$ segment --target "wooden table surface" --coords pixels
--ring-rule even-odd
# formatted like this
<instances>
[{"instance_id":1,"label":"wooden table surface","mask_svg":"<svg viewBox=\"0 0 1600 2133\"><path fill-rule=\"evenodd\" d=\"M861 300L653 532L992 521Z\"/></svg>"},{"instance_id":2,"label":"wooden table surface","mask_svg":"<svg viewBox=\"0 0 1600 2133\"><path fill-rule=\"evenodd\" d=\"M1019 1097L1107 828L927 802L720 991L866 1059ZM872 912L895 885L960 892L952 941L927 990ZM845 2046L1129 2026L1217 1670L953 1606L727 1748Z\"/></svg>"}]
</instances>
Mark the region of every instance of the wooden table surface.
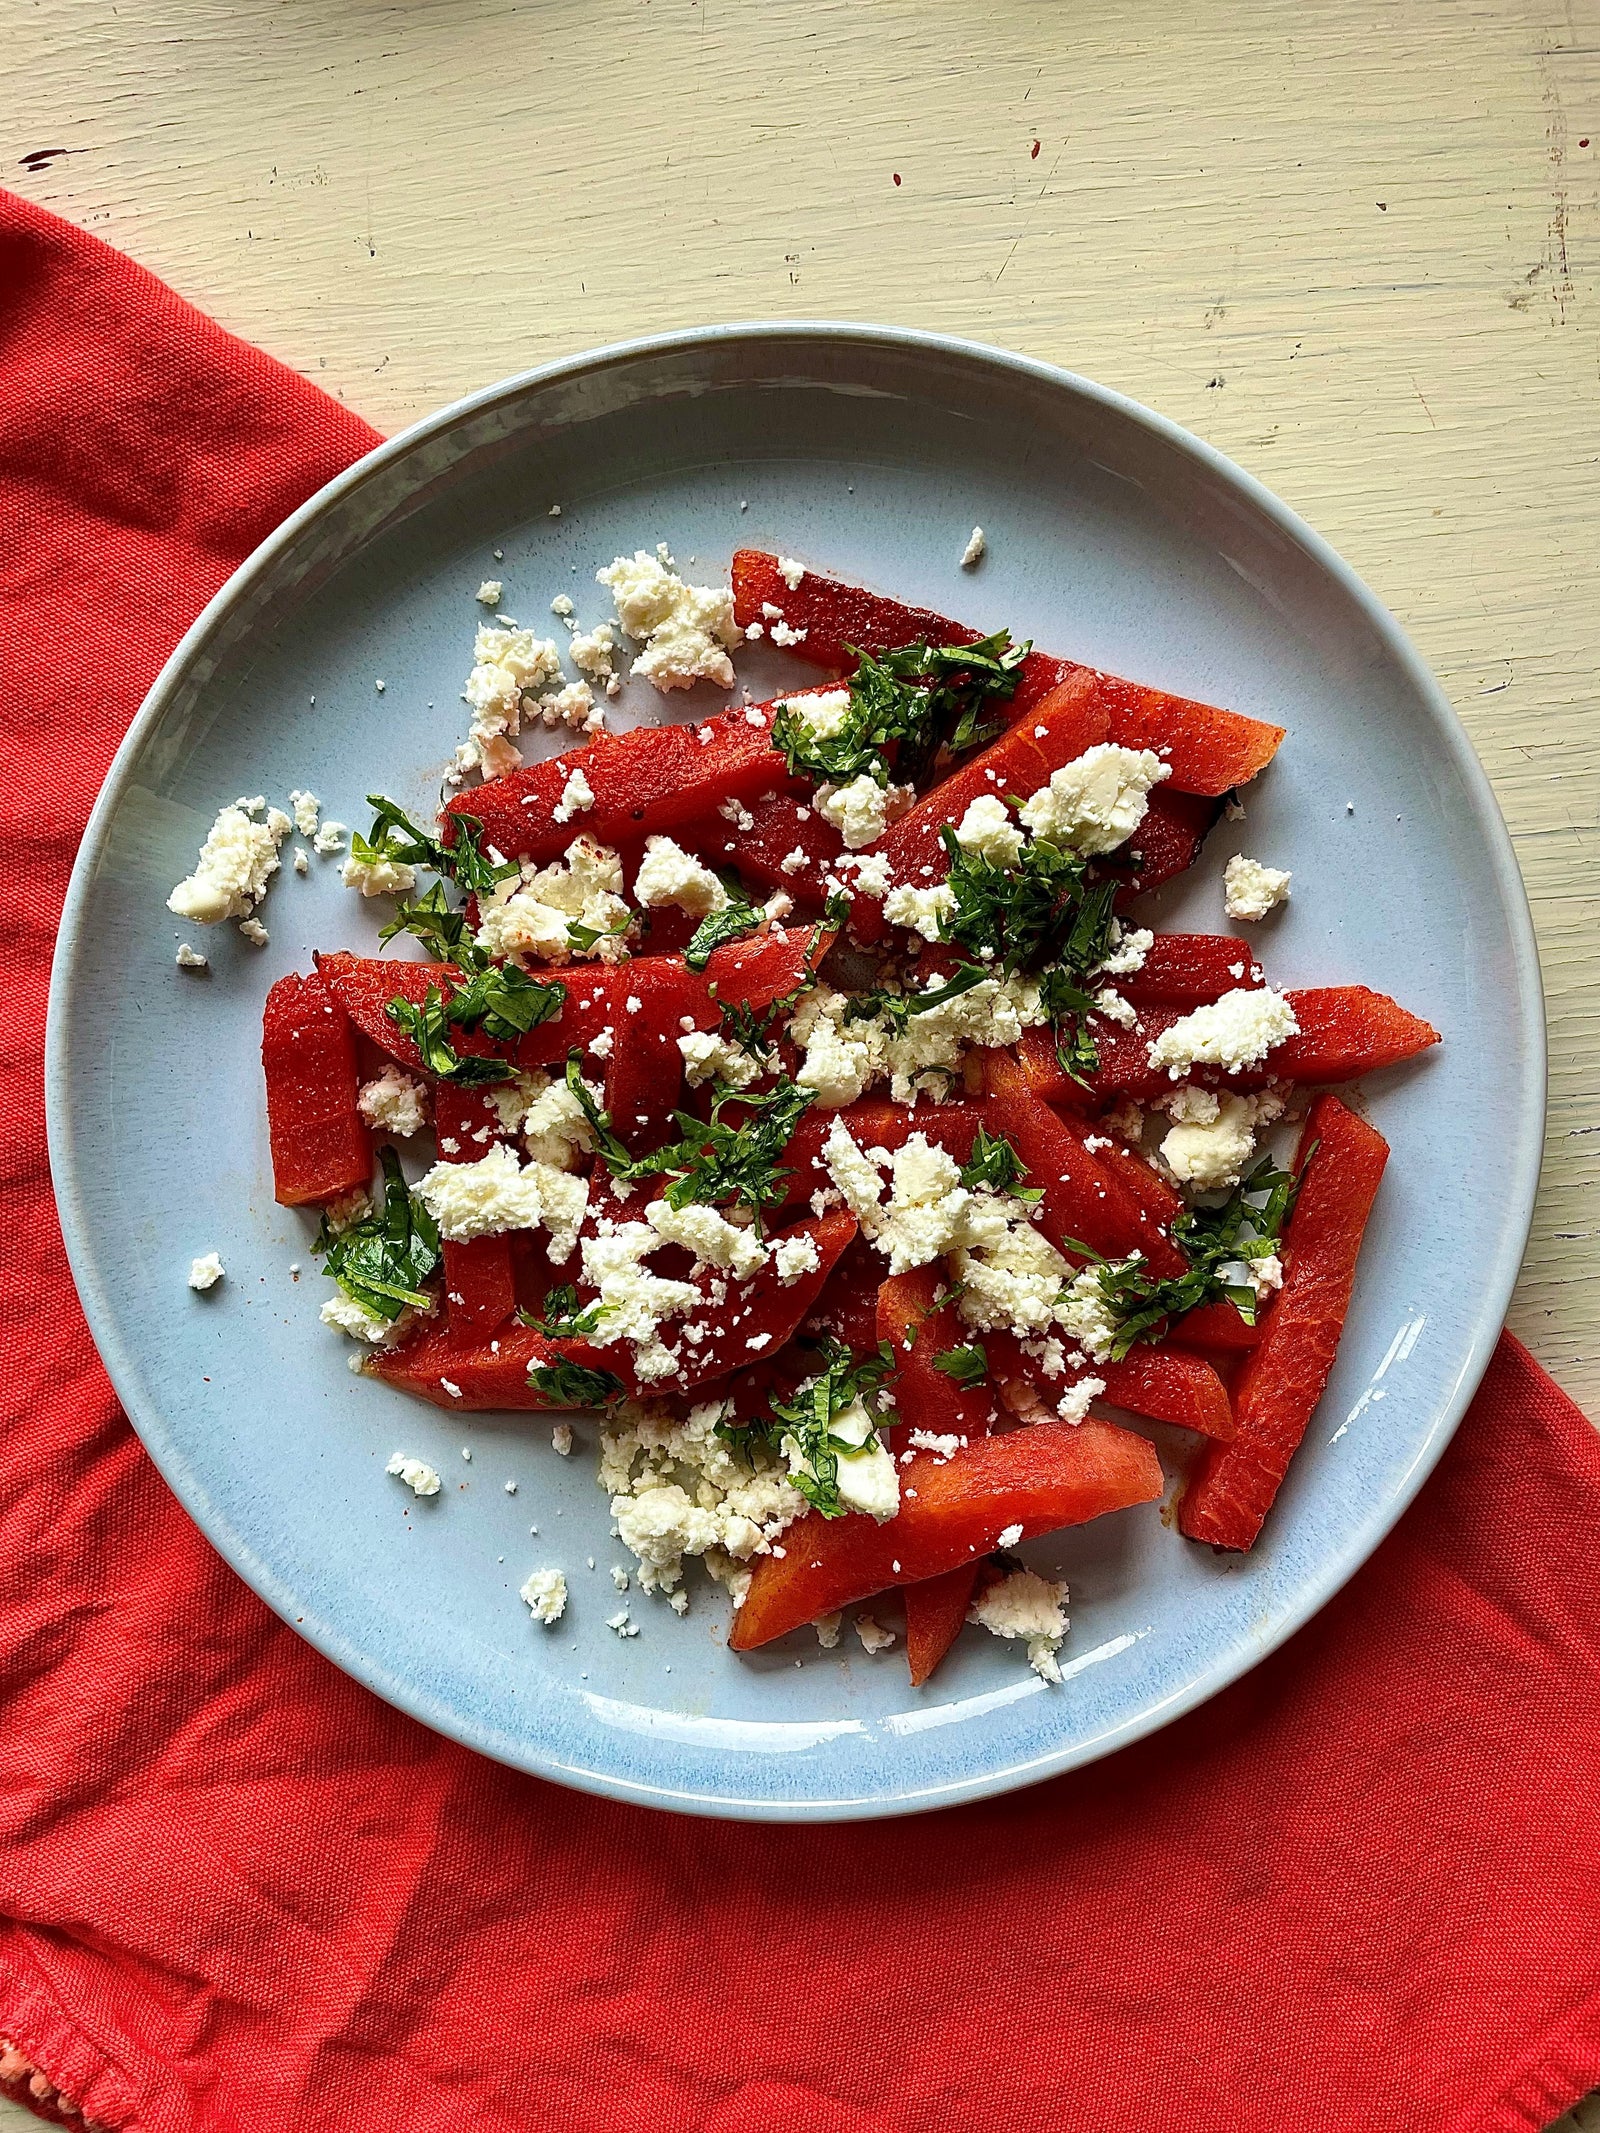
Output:
<instances>
[{"instance_id":1,"label":"wooden table surface","mask_svg":"<svg viewBox=\"0 0 1600 2133\"><path fill-rule=\"evenodd\" d=\"M1600 875L1600 730L1592 707L1598 597L1594 473L1600 453L1600 0L1320 0L1087 0L1053 8L1032 0L744 0L343 0L0 0L3 182L129 251L226 324L389 429L496 377L586 345L663 328L744 317L843 317L943 328L1061 362L1150 403L1241 461L1331 539L1412 633L1469 727L1509 820L1538 926L1553 1042L1545 1178L1511 1324L1591 1413L1600 1413Z\"/></svg>"}]
</instances>

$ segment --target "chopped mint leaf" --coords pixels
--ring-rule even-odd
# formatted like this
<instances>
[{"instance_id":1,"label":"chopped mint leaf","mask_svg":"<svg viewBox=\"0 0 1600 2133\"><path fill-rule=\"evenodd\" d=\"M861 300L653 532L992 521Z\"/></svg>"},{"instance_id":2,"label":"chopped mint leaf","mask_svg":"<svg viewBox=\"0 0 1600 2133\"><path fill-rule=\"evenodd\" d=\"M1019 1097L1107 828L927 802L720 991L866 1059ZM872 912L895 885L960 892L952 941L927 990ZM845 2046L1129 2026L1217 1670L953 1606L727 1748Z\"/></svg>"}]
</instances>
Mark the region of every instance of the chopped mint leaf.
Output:
<instances>
[{"instance_id":1,"label":"chopped mint leaf","mask_svg":"<svg viewBox=\"0 0 1600 2133\"><path fill-rule=\"evenodd\" d=\"M426 1309L432 1300L421 1286L440 1265L441 1251L437 1226L424 1204L409 1192L394 1150L386 1146L379 1152L385 1179L383 1204L359 1221L335 1233L325 1214L313 1249L324 1261L323 1269L354 1300L376 1316L392 1322L408 1307Z\"/></svg>"},{"instance_id":2,"label":"chopped mint leaf","mask_svg":"<svg viewBox=\"0 0 1600 2133\"><path fill-rule=\"evenodd\" d=\"M981 1343L971 1343L944 1352L933 1359L932 1367L951 1378L956 1384L965 1388L980 1384L986 1376L988 1367L987 1354Z\"/></svg>"}]
</instances>

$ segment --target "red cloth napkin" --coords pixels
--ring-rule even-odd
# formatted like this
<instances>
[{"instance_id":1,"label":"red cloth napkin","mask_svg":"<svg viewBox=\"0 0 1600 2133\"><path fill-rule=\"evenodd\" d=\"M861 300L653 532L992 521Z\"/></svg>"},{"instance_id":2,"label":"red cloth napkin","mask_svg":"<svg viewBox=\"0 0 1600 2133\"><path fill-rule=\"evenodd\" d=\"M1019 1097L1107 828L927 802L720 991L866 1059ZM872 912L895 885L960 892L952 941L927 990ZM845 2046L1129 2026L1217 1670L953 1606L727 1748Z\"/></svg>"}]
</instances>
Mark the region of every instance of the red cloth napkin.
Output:
<instances>
[{"instance_id":1,"label":"red cloth napkin","mask_svg":"<svg viewBox=\"0 0 1600 2133\"><path fill-rule=\"evenodd\" d=\"M895 1823L791 1830L683 1820L567 1793L479 1759L382 1706L297 1638L221 1564L161 1483L120 1414L78 1313L49 1198L39 1084L47 966L74 845L116 742L173 640L229 569L299 500L376 439L344 409L208 323L126 259L0 194L0 643L5 707L0 815L13 999L5 1024L0 1652L0 2079L58 2089L94 2121L132 2133L455 2133L1305 2133L1472 2133L1545 2125L1599 2076L1600 1732L1600 1445L1579 1413L1509 1336L1437 1477L1367 1569L1291 1644L1201 1711L1107 1763L993 1803Z\"/></svg>"}]
</instances>

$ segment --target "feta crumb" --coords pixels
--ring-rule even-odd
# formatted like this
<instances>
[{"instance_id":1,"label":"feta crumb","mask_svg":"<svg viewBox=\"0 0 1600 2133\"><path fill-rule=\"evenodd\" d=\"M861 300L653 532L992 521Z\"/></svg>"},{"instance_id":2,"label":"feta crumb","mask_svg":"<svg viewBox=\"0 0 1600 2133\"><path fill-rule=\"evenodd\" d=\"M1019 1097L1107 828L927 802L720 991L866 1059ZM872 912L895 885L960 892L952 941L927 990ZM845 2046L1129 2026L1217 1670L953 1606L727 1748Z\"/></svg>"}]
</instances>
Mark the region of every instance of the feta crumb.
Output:
<instances>
[{"instance_id":1,"label":"feta crumb","mask_svg":"<svg viewBox=\"0 0 1600 2133\"><path fill-rule=\"evenodd\" d=\"M848 850L857 850L872 844L883 835L892 805L906 797L903 789L882 787L866 772L843 786L818 786L813 802L814 811L838 829Z\"/></svg>"},{"instance_id":2,"label":"feta crumb","mask_svg":"<svg viewBox=\"0 0 1600 2133\"><path fill-rule=\"evenodd\" d=\"M1021 820L1036 837L1067 846L1088 857L1109 852L1125 842L1145 818L1150 788L1169 777L1171 768L1150 750L1130 750L1112 742L1097 745L1053 773L1048 784L1030 796L1020 810Z\"/></svg>"},{"instance_id":3,"label":"feta crumb","mask_svg":"<svg viewBox=\"0 0 1600 2133\"><path fill-rule=\"evenodd\" d=\"M770 634L773 644L782 647L791 647L805 641L809 633L806 627L794 628L784 620L780 619L770 625Z\"/></svg>"},{"instance_id":4,"label":"feta crumb","mask_svg":"<svg viewBox=\"0 0 1600 2133\"><path fill-rule=\"evenodd\" d=\"M997 1537L997 1546L1003 1549L1013 1548L1022 1541L1024 1529L1021 1523L1015 1523L1002 1528Z\"/></svg>"},{"instance_id":5,"label":"feta crumb","mask_svg":"<svg viewBox=\"0 0 1600 2133\"><path fill-rule=\"evenodd\" d=\"M424 1462L397 1451L392 1456L385 1469L387 1474L397 1477L419 1498L437 1496L441 1489L441 1479L437 1471Z\"/></svg>"},{"instance_id":6,"label":"feta crumb","mask_svg":"<svg viewBox=\"0 0 1600 2133\"><path fill-rule=\"evenodd\" d=\"M188 943L181 943L177 949L175 961L178 968L202 970L209 967L208 957L197 951Z\"/></svg>"},{"instance_id":7,"label":"feta crumb","mask_svg":"<svg viewBox=\"0 0 1600 2133\"><path fill-rule=\"evenodd\" d=\"M477 1162L439 1162L419 1180L415 1190L436 1221L445 1240L461 1242L504 1231L545 1227L550 1235L548 1254L553 1264L560 1264L571 1254L587 1205L587 1180L534 1159L522 1165L513 1149L498 1141Z\"/></svg>"},{"instance_id":8,"label":"feta crumb","mask_svg":"<svg viewBox=\"0 0 1600 2133\"><path fill-rule=\"evenodd\" d=\"M568 1592L564 1575L559 1569L548 1568L534 1571L520 1589L520 1596L530 1608L533 1619L546 1626L552 1625L562 1617L567 1606Z\"/></svg>"},{"instance_id":9,"label":"feta crumb","mask_svg":"<svg viewBox=\"0 0 1600 2133\"><path fill-rule=\"evenodd\" d=\"M820 1263L819 1251L814 1238L808 1234L803 1233L779 1239L772 1248L772 1261L782 1286L791 1286L806 1275L816 1271Z\"/></svg>"},{"instance_id":10,"label":"feta crumb","mask_svg":"<svg viewBox=\"0 0 1600 2133\"><path fill-rule=\"evenodd\" d=\"M337 855L344 847L344 841L348 833L348 825L332 819L325 819L312 841L313 849L319 856L327 857Z\"/></svg>"},{"instance_id":11,"label":"feta crumb","mask_svg":"<svg viewBox=\"0 0 1600 2133\"><path fill-rule=\"evenodd\" d=\"M1094 1008L1098 1014L1126 1028L1133 1029L1138 1021L1137 1010L1110 985L1099 988L1093 996Z\"/></svg>"},{"instance_id":12,"label":"feta crumb","mask_svg":"<svg viewBox=\"0 0 1600 2133\"><path fill-rule=\"evenodd\" d=\"M290 792L289 799L294 825L299 834L308 840L313 840L317 833L319 824L320 802L315 794L306 790L295 789Z\"/></svg>"},{"instance_id":13,"label":"feta crumb","mask_svg":"<svg viewBox=\"0 0 1600 2133\"><path fill-rule=\"evenodd\" d=\"M784 580L790 591L797 590L805 575L805 566L791 558L781 556L776 559L776 567L779 574Z\"/></svg>"},{"instance_id":14,"label":"feta crumb","mask_svg":"<svg viewBox=\"0 0 1600 2133\"><path fill-rule=\"evenodd\" d=\"M1134 975L1143 969L1154 940L1153 930L1143 928L1128 928L1113 920L1110 949L1098 968L1098 974L1110 977Z\"/></svg>"},{"instance_id":15,"label":"feta crumb","mask_svg":"<svg viewBox=\"0 0 1600 2133\"><path fill-rule=\"evenodd\" d=\"M706 679L728 689L735 679L729 652L742 641L742 632L733 620L732 594L726 588L692 587L668 568L658 549L657 556L639 549L631 559L619 556L596 577L613 594L622 631L645 646L634 661L634 671L665 693Z\"/></svg>"},{"instance_id":16,"label":"feta crumb","mask_svg":"<svg viewBox=\"0 0 1600 2133\"><path fill-rule=\"evenodd\" d=\"M880 900L885 899L890 889L889 863L885 854L873 853L854 861L854 886L858 893Z\"/></svg>"},{"instance_id":17,"label":"feta crumb","mask_svg":"<svg viewBox=\"0 0 1600 2133\"><path fill-rule=\"evenodd\" d=\"M559 1422L552 1427L552 1447L559 1456L566 1457L570 1456L574 1443L574 1434L571 1424L564 1422Z\"/></svg>"},{"instance_id":18,"label":"feta crumb","mask_svg":"<svg viewBox=\"0 0 1600 2133\"><path fill-rule=\"evenodd\" d=\"M942 925L955 911L957 900L947 884L942 882L928 888L901 886L890 889L884 900L884 916L890 923L912 930L932 944L942 939Z\"/></svg>"},{"instance_id":19,"label":"feta crumb","mask_svg":"<svg viewBox=\"0 0 1600 2133\"><path fill-rule=\"evenodd\" d=\"M344 860L341 870L341 878L345 886L359 891L364 899L385 895L397 895L409 892L415 887L416 876L413 867L406 863L383 858L363 860L353 855ZM322 845L319 835L318 848Z\"/></svg>"},{"instance_id":20,"label":"feta crumb","mask_svg":"<svg viewBox=\"0 0 1600 2133\"><path fill-rule=\"evenodd\" d=\"M1026 1639L1030 1664L1046 1681L1059 1682L1062 1676L1055 1655L1069 1627L1065 1611L1067 1588L1063 1582L1047 1580L1028 1570L1017 1571L989 1586L976 1600L967 1618L1000 1637Z\"/></svg>"},{"instance_id":21,"label":"feta crumb","mask_svg":"<svg viewBox=\"0 0 1600 2133\"><path fill-rule=\"evenodd\" d=\"M552 599L550 606L551 612L564 620L572 617L575 612L574 603L567 593L560 593Z\"/></svg>"},{"instance_id":22,"label":"feta crumb","mask_svg":"<svg viewBox=\"0 0 1600 2133\"><path fill-rule=\"evenodd\" d=\"M1080 1424L1086 1417L1094 1399L1104 1394L1106 1389L1105 1381L1091 1376L1081 1379L1066 1389L1058 1403L1057 1414L1062 1421L1074 1425Z\"/></svg>"},{"instance_id":23,"label":"feta crumb","mask_svg":"<svg viewBox=\"0 0 1600 2133\"><path fill-rule=\"evenodd\" d=\"M998 796L988 794L971 801L955 832L957 843L966 854L981 856L1003 870L1015 866L1025 840L1023 833L1018 829L1012 812Z\"/></svg>"},{"instance_id":24,"label":"feta crumb","mask_svg":"<svg viewBox=\"0 0 1600 2133\"><path fill-rule=\"evenodd\" d=\"M214 1251L193 1259L188 1276L188 1286L197 1291L209 1290L224 1278L224 1269L218 1254Z\"/></svg>"},{"instance_id":25,"label":"feta crumb","mask_svg":"<svg viewBox=\"0 0 1600 2133\"><path fill-rule=\"evenodd\" d=\"M374 1345L387 1342L395 1331L395 1323L381 1317L341 1290L323 1302L319 1314L321 1322L357 1340L362 1340Z\"/></svg>"},{"instance_id":26,"label":"feta crumb","mask_svg":"<svg viewBox=\"0 0 1600 2133\"><path fill-rule=\"evenodd\" d=\"M569 644L569 654L578 671L591 682L606 685L609 694L616 694L616 680L613 657L616 647L615 633L611 622L602 622L592 631L575 635Z\"/></svg>"},{"instance_id":27,"label":"feta crumb","mask_svg":"<svg viewBox=\"0 0 1600 2133\"><path fill-rule=\"evenodd\" d=\"M626 958L625 931L634 916L621 893L625 882L619 853L582 834L568 846L563 859L541 869L525 864L520 875L502 881L481 905L477 944L493 957L528 955L562 964L576 956L613 962ZM569 928L574 919L594 934L587 949L576 948Z\"/></svg>"},{"instance_id":28,"label":"feta crumb","mask_svg":"<svg viewBox=\"0 0 1600 2133\"><path fill-rule=\"evenodd\" d=\"M895 1633L880 1626L872 1616L860 1613L855 1619L854 1627L864 1650L870 1655L876 1655L891 1648L896 1642Z\"/></svg>"},{"instance_id":29,"label":"feta crumb","mask_svg":"<svg viewBox=\"0 0 1600 2133\"><path fill-rule=\"evenodd\" d=\"M420 1131L428 1116L428 1089L422 1081L391 1063L380 1076L361 1087L358 1096L358 1108L370 1126L399 1138L408 1138Z\"/></svg>"},{"instance_id":30,"label":"feta crumb","mask_svg":"<svg viewBox=\"0 0 1600 2133\"><path fill-rule=\"evenodd\" d=\"M256 822L245 808L235 805L221 808L200 850L194 872L174 887L166 906L177 915L205 925L249 917L266 892L271 876L279 869L278 849L291 826L290 817L274 809L264 822Z\"/></svg>"},{"instance_id":31,"label":"feta crumb","mask_svg":"<svg viewBox=\"0 0 1600 2133\"><path fill-rule=\"evenodd\" d=\"M821 1648L825 1650L834 1650L839 1644L842 1625L842 1614L838 1611L819 1617L813 1625Z\"/></svg>"},{"instance_id":32,"label":"feta crumb","mask_svg":"<svg viewBox=\"0 0 1600 2133\"><path fill-rule=\"evenodd\" d=\"M910 1431L908 1441L913 1450L923 1450L943 1460L951 1458L965 1441L958 1433L938 1433L915 1427Z\"/></svg>"},{"instance_id":33,"label":"feta crumb","mask_svg":"<svg viewBox=\"0 0 1600 2133\"><path fill-rule=\"evenodd\" d=\"M252 945L259 948L268 945L270 937L266 928L258 919L251 917L240 921L238 929L242 937Z\"/></svg>"},{"instance_id":34,"label":"feta crumb","mask_svg":"<svg viewBox=\"0 0 1600 2133\"><path fill-rule=\"evenodd\" d=\"M1166 1069L1174 1081L1182 1079L1197 1065L1211 1065L1234 1073L1259 1064L1272 1048L1297 1033L1299 1026L1291 1003L1285 994L1266 986L1258 990L1237 989L1181 1018L1160 1034L1148 1048L1148 1061L1153 1070Z\"/></svg>"},{"instance_id":35,"label":"feta crumb","mask_svg":"<svg viewBox=\"0 0 1600 2133\"><path fill-rule=\"evenodd\" d=\"M987 543L986 536L981 526L974 526L963 551L960 561L961 568L972 569L980 562L986 553Z\"/></svg>"},{"instance_id":36,"label":"feta crumb","mask_svg":"<svg viewBox=\"0 0 1600 2133\"><path fill-rule=\"evenodd\" d=\"M1260 920L1288 899L1292 877L1289 871L1272 868L1239 854L1227 860L1224 877L1225 914L1232 919L1246 921Z\"/></svg>"},{"instance_id":37,"label":"feta crumb","mask_svg":"<svg viewBox=\"0 0 1600 2133\"><path fill-rule=\"evenodd\" d=\"M309 861L305 850L297 847L294 851L292 860L294 872L300 876L305 876L309 871Z\"/></svg>"},{"instance_id":38,"label":"feta crumb","mask_svg":"<svg viewBox=\"0 0 1600 2133\"><path fill-rule=\"evenodd\" d=\"M632 1638L639 1634L638 1626L631 1621L628 1609L624 1608L606 1619L606 1626L612 1630L621 1638Z\"/></svg>"},{"instance_id":39,"label":"feta crumb","mask_svg":"<svg viewBox=\"0 0 1600 2133\"><path fill-rule=\"evenodd\" d=\"M668 837L655 834L646 840L644 855L635 878L634 896L643 908L675 905L693 917L702 918L711 912L723 909L729 902L728 892L717 875Z\"/></svg>"},{"instance_id":40,"label":"feta crumb","mask_svg":"<svg viewBox=\"0 0 1600 2133\"><path fill-rule=\"evenodd\" d=\"M595 803L595 796L582 766L575 766L570 773L558 803L552 811L552 820L565 825L574 814L591 809Z\"/></svg>"},{"instance_id":41,"label":"feta crumb","mask_svg":"<svg viewBox=\"0 0 1600 2133\"><path fill-rule=\"evenodd\" d=\"M496 579L485 579L480 585L474 597L479 603L489 608L498 607L502 601L504 589L503 581Z\"/></svg>"}]
</instances>

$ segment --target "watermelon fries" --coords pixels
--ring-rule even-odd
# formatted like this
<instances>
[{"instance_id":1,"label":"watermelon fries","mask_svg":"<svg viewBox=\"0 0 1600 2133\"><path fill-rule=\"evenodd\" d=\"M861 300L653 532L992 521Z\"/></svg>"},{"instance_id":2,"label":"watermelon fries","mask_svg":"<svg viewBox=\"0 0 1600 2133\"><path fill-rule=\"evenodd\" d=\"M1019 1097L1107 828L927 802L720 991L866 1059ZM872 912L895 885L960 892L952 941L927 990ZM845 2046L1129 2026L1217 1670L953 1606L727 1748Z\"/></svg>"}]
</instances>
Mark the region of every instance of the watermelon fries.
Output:
<instances>
[{"instance_id":1,"label":"watermelon fries","mask_svg":"<svg viewBox=\"0 0 1600 2133\"><path fill-rule=\"evenodd\" d=\"M1330 1088L1412 1058L1439 1040L1425 1020L1355 982L1279 991L1242 933L1159 933L1140 922L1141 897L1191 866L1230 801L1273 762L1282 727L1125 681L749 550L732 560L733 622L791 647L799 679L789 695L686 722L608 733L457 791L425 826L382 799L355 856L396 892L383 936L405 954L326 953L267 997L262 1050L277 1200L319 1215L326 1321L357 1341L363 1373L443 1409L595 1416L602 1480L641 1588L683 1611L685 1561L697 1557L734 1597L731 1648L745 1653L809 1624L836 1643L842 1610L897 1596L912 1681L926 1682L968 1619L1016 1640L1045 1679L1058 1681L1065 1589L1017 1561L1026 1542L1162 1496L1162 1454L1185 1474L1175 1522L1186 1541L1239 1552L1254 1546L1328 1378L1388 1150L1379 1132ZM1285 1168L1259 1142L1280 1120L1299 1127ZM870 1616L856 1624L869 1651L892 1640Z\"/></svg>"}]
</instances>

